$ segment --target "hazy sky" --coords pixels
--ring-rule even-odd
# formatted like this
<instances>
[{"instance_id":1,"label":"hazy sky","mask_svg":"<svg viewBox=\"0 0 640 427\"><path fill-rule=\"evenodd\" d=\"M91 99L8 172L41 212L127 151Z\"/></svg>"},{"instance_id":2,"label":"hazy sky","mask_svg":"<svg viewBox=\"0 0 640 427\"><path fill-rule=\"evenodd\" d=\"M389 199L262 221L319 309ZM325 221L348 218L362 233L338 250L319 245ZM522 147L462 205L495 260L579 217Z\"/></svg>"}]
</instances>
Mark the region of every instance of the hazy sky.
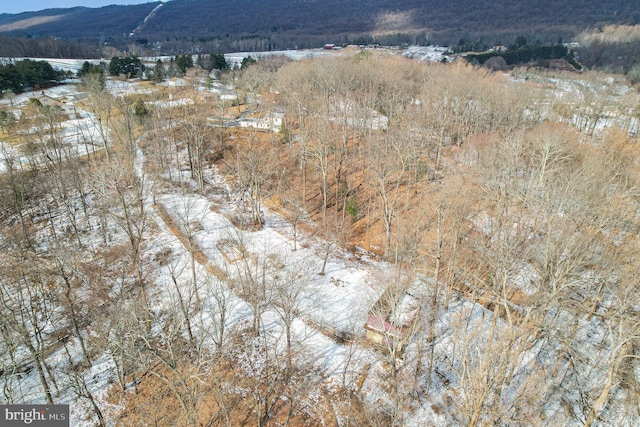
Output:
<instances>
[{"instance_id":1,"label":"hazy sky","mask_svg":"<svg viewBox=\"0 0 640 427\"><path fill-rule=\"evenodd\" d=\"M2 0L0 3L0 13L18 13L28 11L37 11L52 8L67 8L79 6L92 7L92 8L115 4L139 4L152 2L157 0Z\"/></svg>"}]
</instances>

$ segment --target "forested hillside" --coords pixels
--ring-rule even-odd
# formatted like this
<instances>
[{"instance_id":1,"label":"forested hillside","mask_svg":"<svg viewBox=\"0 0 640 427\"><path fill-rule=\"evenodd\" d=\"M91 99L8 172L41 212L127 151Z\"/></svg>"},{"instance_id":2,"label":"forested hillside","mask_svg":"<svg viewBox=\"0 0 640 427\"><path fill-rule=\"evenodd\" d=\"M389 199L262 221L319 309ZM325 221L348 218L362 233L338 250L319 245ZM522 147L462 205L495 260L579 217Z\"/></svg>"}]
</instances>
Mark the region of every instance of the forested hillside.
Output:
<instances>
[{"instance_id":1,"label":"forested hillside","mask_svg":"<svg viewBox=\"0 0 640 427\"><path fill-rule=\"evenodd\" d=\"M407 0L401 2L386 0L365 0L356 2L300 0L240 0L231 2L219 0L173 0L161 6L129 42L141 39L149 43L161 42L183 52L199 48L211 51L240 51L319 47L326 43L370 43L393 44L410 43L454 45L460 42L485 45L506 43L519 35L546 43L573 37L578 31L607 24L623 24L634 25L640 23L640 6L634 0L592 0L498 1L480 0L430 1ZM102 35L118 46L126 45L125 39L138 27L158 3L133 6L113 6L96 9L81 8L44 11L17 15L0 16L0 34L19 36L57 37L96 40Z\"/></svg>"},{"instance_id":2,"label":"forested hillside","mask_svg":"<svg viewBox=\"0 0 640 427\"><path fill-rule=\"evenodd\" d=\"M475 1L459 0L446 2L409 0L400 2L391 2L387 0L372 0L360 2L273 0L259 2L248 0L233 2L213 2L201 0L181 0L167 5L158 12L158 16L145 29L144 34L152 37L158 34L170 36L183 33L188 25L193 36L213 37L224 43L227 36L265 38L279 48L288 48L294 43L301 47L318 46L325 42L337 43L396 39L393 44L427 38L438 44L456 44L461 37L476 40L483 37L488 43L514 38L518 33L545 41L556 41L558 37L566 37L575 33L577 29L597 25L603 22L636 24L640 19L640 7L633 1L608 0L604 2L590 1L546 1L542 2L494 1Z\"/></svg>"},{"instance_id":3,"label":"forested hillside","mask_svg":"<svg viewBox=\"0 0 640 427\"><path fill-rule=\"evenodd\" d=\"M70 403L74 426L323 425L400 426L494 425L553 426L638 425L640 312L637 278L640 272L639 92L623 80L596 72L566 73L515 69L508 75L474 67L464 62L426 64L380 49L344 49L333 56L294 61L272 56L213 80L196 67L186 70L182 85L85 76L82 83L2 99L2 111L15 117L1 127L0 222L0 403Z\"/></svg>"},{"instance_id":4,"label":"forested hillside","mask_svg":"<svg viewBox=\"0 0 640 427\"><path fill-rule=\"evenodd\" d=\"M64 9L48 9L41 11L24 13L13 15L6 14L0 15L0 34L23 37L44 38L58 37L65 39L94 40L97 44L99 40L113 39L119 41L126 39L129 35L144 19L158 3L147 3L148 4L122 6L118 5L96 8L79 7ZM98 47L95 43L93 47Z\"/></svg>"}]
</instances>

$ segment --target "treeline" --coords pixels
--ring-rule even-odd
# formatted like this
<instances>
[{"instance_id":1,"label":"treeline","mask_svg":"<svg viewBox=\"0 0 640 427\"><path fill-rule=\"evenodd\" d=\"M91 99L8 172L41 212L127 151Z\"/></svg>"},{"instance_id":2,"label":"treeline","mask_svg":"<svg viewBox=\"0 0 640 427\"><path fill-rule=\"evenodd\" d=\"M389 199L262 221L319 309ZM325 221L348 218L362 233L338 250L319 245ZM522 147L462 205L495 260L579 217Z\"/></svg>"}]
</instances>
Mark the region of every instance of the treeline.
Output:
<instances>
[{"instance_id":1,"label":"treeline","mask_svg":"<svg viewBox=\"0 0 640 427\"><path fill-rule=\"evenodd\" d=\"M465 57L469 62L483 64L489 59L497 56L504 58L507 65L514 65L526 63L533 61L538 61L540 65L548 66L547 60L554 59L566 59L571 65L577 69L582 69L581 65L576 61L574 52L567 47L560 43L552 45L543 45L539 43L528 45L525 43L517 43L508 48L506 51L495 51L478 54L470 54Z\"/></svg>"},{"instance_id":2,"label":"treeline","mask_svg":"<svg viewBox=\"0 0 640 427\"><path fill-rule=\"evenodd\" d=\"M88 44L77 41L58 40L52 37L48 38L33 38L0 36L0 57L30 57L53 58L98 58L101 54L94 44Z\"/></svg>"},{"instance_id":3,"label":"treeline","mask_svg":"<svg viewBox=\"0 0 640 427\"><path fill-rule=\"evenodd\" d=\"M625 75L630 83L634 85L640 83L640 25L610 25L602 28L585 31L577 36L579 46L576 50L579 59L586 67L614 73L620 73Z\"/></svg>"},{"instance_id":4,"label":"treeline","mask_svg":"<svg viewBox=\"0 0 640 427\"><path fill-rule=\"evenodd\" d=\"M159 82L168 77L174 77L180 75L184 75L188 70L197 66L208 72L216 69L222 71L226 71L232 69L222 53L214 53L206 55L199 54L195 63L192 55L177 55L173 57L166 63L158 59L154 67L149 68L145 67L140 58L136 56L114 56L110 61L108 69L111 76L118 76L123 75L129 77L136 77L145 78ZM245 58L242 63L242 68L256 60ZM91 66L86 62L81 72L86 73L93 71L85 68Z\"/></svg>"},{"instance_id":5,"label":"treeline","mask_svg":"<svg viewBox=\"0 0 640 427\"><path fill-rule=\"evenodd\" d=\"M610 72L614 72L627 74L634 66L640 64L640 39L629 42L617 42L595 41L588 45L582 46L579 50L580 59L585 65L594 68L598 68Z\"/></svg>"},{"instance_id":6,"label":"treeline","mask_svg":"<svg viewBox=\"0 0 640 427\"><path fill-rule=\"evenodd\" d=\"M0 92L3 93L10 90L16 93L31 89L50 86L58 83L65 78L69 76L67 72L55 70L47 61L22 60L15 63L9 63L4 65L0 65Z\"/></svg>"}]
</instances>

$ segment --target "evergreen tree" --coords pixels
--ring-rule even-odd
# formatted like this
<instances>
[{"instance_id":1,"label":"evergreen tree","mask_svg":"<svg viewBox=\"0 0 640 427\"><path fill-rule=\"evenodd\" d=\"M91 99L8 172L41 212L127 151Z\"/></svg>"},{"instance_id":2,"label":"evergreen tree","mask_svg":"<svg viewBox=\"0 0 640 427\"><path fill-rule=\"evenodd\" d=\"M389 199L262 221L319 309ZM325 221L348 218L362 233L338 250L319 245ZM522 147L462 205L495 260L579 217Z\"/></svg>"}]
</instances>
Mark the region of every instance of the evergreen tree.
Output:
<instances>
[{"instance_id":1,"label":"evergreen tree","mask_svg":"<svg viewBox=\"0 0 640 427\"><path fill-rule=\"evenodd\" d=\"M185 73L187 69L193 68L194 64L193 63L193 59L191 55L180 55L175 57L175 62L181 73Z\"/></svg>"},{"instance_id":2,"label":"evergreen tree","mask_svg":"<svg viewBox=\"0 0 640 427\"><path fill-rule=\"evenodd\" d=\"M230 68L224 56L224 54L220 53L215 53L210 55L210 61L212 65L212 69L217 69L223 71L229 70Z\"/></svg>"},{"instance_id":3,"label":"evergreen tree","mask_svg":"<svg viewBox=\"0 0 640 427\"><path fill-rule=\"evenodd\" d=\"M138 98L135 103L133 109L135 116L139 118L140 120L149 113L149 112L144 102L141 98Z\"/></svg>"},{"instance_id":4,"label":"evergreen tree","mask_svg":"<svg viewBox=\"0 0 640 427\"><path fill-rule=\"evenodd\" d=\"M125 75L128 77L140 76L144 68L141 60L135 56L130 57L113 57L110 62L109 66L109 70L110 74L114 76Z\"/></svg>"},{"instance_id":5,"label":"evergreen tree","mask_svg":"<svg viewBox=\"0 0 640 427\"><path fill-rule=\"evenodd\" d=\"M50 86L59 82L66 77L66 73L54 70L52 66L46 61L21 60L13 64L0 65L0 92L5 92L8 90L18 93L30 88L36 88Z\"/></svg>"},{"instance_id":6,"label":"evergreen tree","mask_svg":"<svg viewBox=\"0 0 640 427\"><path fill-rule=\"evenodd\" d=\"M246 57L242 59L241 68L244 69L252 64L256 63L257 62L253 57L249 56Z\"/></svg>"},{"instance_id":7,"label":"evergreen tree","mask_svg":"<svg viewBox=\"0 0 640 427\"><path fill-rule=\"evenodd\" d=\"M87 75L90 74L104 75L104 69L102 65L100 64L91 64L90 62L86 61L85 61L82 66L80 70L77 73L77 77L81 78L82 77Z\"/></svg>"},{"instance_id":8,"label":"evergreen tree","mask_svg":"<svg viewBox=\"0 0 640 427\"><path fill-rule=\"evenodd\" d=\"M165 77L165 71L163 62L159 59L158 59L155 66L153 74L153 81L157 83L159 83L163 81Z\"/></svg>"}]
</instances>

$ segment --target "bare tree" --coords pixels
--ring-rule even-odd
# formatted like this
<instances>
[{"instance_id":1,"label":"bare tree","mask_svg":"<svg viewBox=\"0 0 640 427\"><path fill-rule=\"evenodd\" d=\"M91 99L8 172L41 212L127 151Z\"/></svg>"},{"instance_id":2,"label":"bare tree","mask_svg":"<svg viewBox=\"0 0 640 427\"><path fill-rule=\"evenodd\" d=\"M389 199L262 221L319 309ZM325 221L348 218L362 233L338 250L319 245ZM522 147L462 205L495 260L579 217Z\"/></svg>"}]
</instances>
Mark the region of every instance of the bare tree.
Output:
<instances>
[{"instance_id":1,"label":"bare tree","mask_svg":"<svg viewBox=\"0 0 640 427\"><path fill-rule=\"evenodd\" d=\"M418 327L417 317L408 310L407 298L411 298L411 290L415 285L415 278L412 272L404 270L397 265L393 270L377 278L378 285L383 289L380 297L371 310L365 327L369 338L374 340L380 347L385 365L384 378L389 386L390 405L385 410L389 417L390 425L400 425L404 423L405 410L409 393L407 389L413 389L415 382L409 378L414 375L414 370L410 369L410 364L404 358L405 349L415 335Z\"/></svg>"},{"instance_id":2,"label":"bare tree","mask_svg":"<svg viewBox=\"0 0 640 427\"><path fill-rule=\"evenodd\" d=\"M133 168L133 159L129 159L124 166L111 163L104 165L96 165L92 173L92 187L98 198L98 209L102 209L126 234L137 284L143 304L147 304L147 293L145 287L145 276L141 253L144 242L144 234L148 226L148 220L144 200L144 186L143 179L139 178Z\"/></svg>"},{"instance_id":3,"label":"bare tree","mask_svg":"<svg viewBox=\"0 0 640 427\"><path fill-rule=\"evenodd\" d=\"M83 399L88 401L98 421L98 425L102 427L106 427L106 420L102 410L101 410L96 397L90 388L85 377L86 372L82 370L83 366L78 366L75 362L67 343L65 343L64 348L67 359L68 369L67 375L70 379L70 387L79 399Z\"/></svg>"},{"instance_id":4,"label":"bare tree","mask_svg":"<svg viewBox=\"0 0 640 427\"><path fill-rule=\"evenodd\" d=\"M85 339L81 329L82 313L85 309L82 305L82 300L79 294L79 287L84 283L76 276L77 266L75 265L78 261L66 255L62 257L60 253L54 253L54 277L58 277L62 281L64 297L62 299L64 305L68 312L67 316L71 324L73 332L80 346L84 361L89 366L91 366L91 361Z\"/></svg>"},{"instance_id":5,"label":"bare tree","mask_svg":"<svg viewBox=\"0 0 640 427\"><path fill-rule=\"evenodd\" d=\"M46 181L52 199L47 205L53 205L51 209L56 211L59 209L63 211L77 241L82 246L78 211L87 215L87 205L84 179L80 175L81 167L79 159L80 154L75 146L66 140L62 131L63 113L60 107L54 106L50 107L41 105L34 109L34 132L24 135L27 151L31 156L34 168L44 170L51 179ZM56 232L53 221L50 221L54 235ZM79 204L84 208L80 211Z\"/></svg>"},{"instance_id":6,"label":"bare tree","mask_svg":"<svg viewBox=\"0 0 640 427\"><path fill-rule=\"evenodd\" d=\"M3 324L8 333L12 334L26 351L35 366L47 404L53 404L54 391L58 389L56 379L46 360L47 352L54 343L49 335L50 327L56 313L56 302L53 294L44 281L44 275L35 262L34 258L16 254L17 258L13 260L6 259L5 270L0 285L0 302L4 320Z\"/></svg>"},{"instance_id":7,"label":"bare tree","mask_svg":"<svg viewBox=\"0 0 640 427\"><path fill-rule=\"evenodd\" d=\"M108 162L111 162L111 152L110 148L112 141L110 133L113 116L116 109L114 99L111 94L104 90L104 85L97 76L83 80L83 84L86 88L89 94L87 101L87 110L91 113L90 117L92 121L93 125L92 129L86 129L86 134L84 137L94 145L100 144L105 153ZM98 131L98 138L94 138L92 134L94 129ZM99 142L95 140L99 138Z\"/></svg>"},{"instance_id":8,"label":"bare tree","mask_svg":"<svg viewBox=\"0 0 640 427\"><path fill-rule=\"evenodd\" d=\"M273 173L275 165L271 150L263 150L258 141L257 130L251 132L246 141L246 145L241 148L239 146L235 153L233 169L236 181L236 186L243 200L248 199L251 210L251 220L253 225L260 228L263 224L262 211L263 195L268 179Z\"/></svg>"},{"instance_id":9,"label":"bare tree","mask_svg":"<svg viewBox=\"0 0 640 427\"><path fill-rule=\"evenodd\" d=\"M167 268L173 285L179 308L183 317L187 331L189 341L193 342L195 337L193 331L191 318L193 313L192 309L193 287L191 286L185 291L181 285L181 274L185 267L180 268L178 259L175 261L169 261Z\"/></svg>"},{"instance_id":10,"label":"bare tree","mask_svg":"<svg viewBox=\"0 0 640 427\"><path fill-rule=\"evenodd\" d=\"M325 125L319 124L312 128L312 141L306 145L306 151L304 155L307 162L311 164L320 174L321 180L320 188L322 200L321 206L322 212L322 223L326 225L327 221L328 193L329 193L329 179L330 157L332 148L331 134L326 133L326 122Z\"/></svg>"},{"instance_id":11,"label":"bare tree","mask_svg":"<svg viewBox=\"0 0 640 427\"><path fill-rule=\"evenodd\" d=\"M272 256L275 269L271 278L272 282L272 293L271 306L283 322L286 345L286 368L284 376L285 383L289 383L292 372L293 346L292 325L295 319L300 317L305 306L307 297L305 287L310 285L312 275L310 269L310 264L303 259L285 263L284 258L275 254Z\"/></svg>"},{"instance_id":12,"label":"bare tree","mask_svg":"<svg viewBox=\"0 0 640 427\"><path fill-rule=\"evenodd\" d=\"M140 372L152 376L161 382L168 389L179 404L180 413L173 416L175 422L191 426L197 425L197 408L204 376L203 367L206 354L202 351L195 351L182 334L181 320L175 316L176 312L169 311L162 313L150 313L141 318L132 315L129 320L130 326L127 336L127 340L122 342L127 345L121 349L126 358L132 363L136 365ZM158 334L148 335L143 325L147 322L147 318L151 318L153 323L159 325Z\"/></svg>"},{"instance_id":13,"label":"bare tree","mask_svg":"<svg viewBox=\"0 0 640 427\"><path fill-rule=\"evenodd\" d=\"M327 232L319 236L317 240L318 245L320 248L322 256L322 265L320 270L318 274L324 277L327 264L329 258L339 247L339 237L337 233L332 230L328 230Z\"/></svg>"},{"instance_id":14,"label":"bare tree","mask_svg":"<svg viewBox=\"0 0 640 427\"><path fill-rule=\"evenodd\" d=\"M203 191L205 182L204 176L207 159L212 150L211 142L213 138L211 129L207 124L206 112L202 109L205 107L198 102L193 104L185 104L178 116L178 122L174 129L176 133L174 137L178 140L183 141L186 146L189 168L192 179L196 182L198 190Z\"/></svg>"},{"instance_id":15,"label":"bare tree","mask_svg":"<svg viewBox=\"0 0 640 427\"><path fill-rule=\"evenodd\" d=\"M392 229L399 205L401 193L401 187L406 184L408 165L404 143L407 142L399 135L387 135L377 139L370 149L371 158L369 171L371 178L371 183L380 201L380 207L384 228L384 255L387 259L390 255L392 239Z\"/></svg>"},{"instance_id":16,"label":"bare tree","mask_svg":"<svg viewBox=\"0 0 640 427\"><path fill-rule=\"evenodd\" d=\"M183 193L179 203L172 206L172 212L177 218L181 233L184 238L183 243L189 253L190 261L191 283L191 294L195 296L196 309L201 308L201 301L199 289L200 285L199 264L206 264L207 260L196 239L196 234L202 230L202 222L207 214L206 203L204 200ZM205 203L204 208L202 203Z\"/></svg>"},{"instance_id":17,"label":"bare tree","mask_svg":"<svg viewBox=\"0 0 640 427\"><path fill-rule=\"evenodd\" d=\"M238 307L239 302L237 298L229 288L228 283L216 276L208 277L205 283L205 289L208 302L201 311L200 326L203 336L211 339L217 352L222 351L229 338L229 323L235 314Z\"/></svg>"},{"instance_id":18,"label":"bare tree","mask_svg":"<svg viewBox=\"0 0 640 427\"><path fill-rule=\"evenodd\" d=\"M298 226L301 220L305 219L308 215L304 209L304 195L300 193L297 189L290 187L285 190L285 195L283 195L283 205L287 211L289 223L291 223L293 235L293 251L297 251L298 235Z\"/></svg>"},{"instance_id":19,"label":"bare tree","mask_svg":"<svg viewBox=\"0 0 640 427\"><path fill-rule=\"evenodd\" d=\"M240 297L249 304L253 314L252 329L253 333L257 335L261 334L261 318L271 299L271 289L270 284L271 276L277 268L265 247L260 253L252 253L246 245L246 242L240 233L237 233L235 237L228 239L233 245L238 254L238 259L235 263L235 283L233 283L233 287Z\"/></svg>"}]
</instances>

